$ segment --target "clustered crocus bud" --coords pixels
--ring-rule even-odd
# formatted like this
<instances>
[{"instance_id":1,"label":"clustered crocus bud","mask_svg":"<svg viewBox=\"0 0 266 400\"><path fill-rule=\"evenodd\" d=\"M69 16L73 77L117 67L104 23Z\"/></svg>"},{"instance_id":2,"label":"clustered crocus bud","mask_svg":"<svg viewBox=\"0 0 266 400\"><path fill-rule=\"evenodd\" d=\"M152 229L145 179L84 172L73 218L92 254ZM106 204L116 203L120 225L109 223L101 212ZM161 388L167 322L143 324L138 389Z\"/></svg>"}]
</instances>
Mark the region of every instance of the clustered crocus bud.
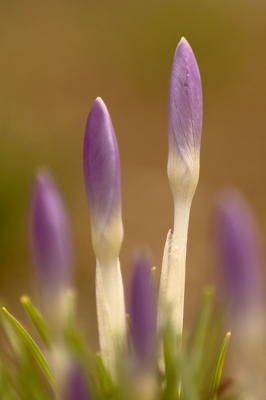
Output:
<instances>
[{"instance_id":1,"label":"clustered crocus bud","mask_svg":"<svg viewBox=\"0 0 266 400\"><path fill-rule=\"evenodd\" d=\"M238 191L231 189L221 195L217 204L215 216L215 233L219 270L219 274L221 278L224 303L227 307L227 314L234 340L236 377L242 399L264 399L266 391L265 368L265 356L261 349L265 347L265 322L264 303L262 297L262 278L261 274L262 260L260 241L257 224L244 198Z\"/></svg>"},{"instance_id":2,"label":"clustered crocus bud","mask_svg":"<svg viewBox=\"0 0 266 400\"><path fill-rule=\"evenodd\" d=\"M186 39L182 38L177 46L173 63L170 82L169 97L169 146L168 169L168 175L170 184L174 197L176 194L191 198L193 195L198 181L199 169L199 159L202 124L202 91L200 74L196 59L192 50Z\"/></svg>"},{"instance_id":3,"label":"clustered crocus bud","mask_svg":"<svg viewBox=\"0 0 266 400\"><path fill-rule=\"evenodd\" d=\"M171 74L169 96L169 135L168 176L174 202L174 227L166 242L165 254L162 272L163 281L160 290L160 302L159 325L164 324L166 319L170 322L175 330L181 334L183 323L186 251L188 226L191 204L198 181L199 173L199 159L202 124L202 92L200 75L196 59L190 46L186 39L182 38L176 49Z\"/></svg>"},{"instance_id":4,"label":"clustered crocus bud","mask_svg":"<svg viewBox=\"0 0 266 400\"><path fill-rule=\"evenodd\" d=\"M88 390L87 384L85 378L85 376L81 368L77 365L71 368L73 369L70 372L68 380L66 383L65 393L65 397L69 400L91 400L92 398Z\"/></svg>"},{"instance_id":5,"label":"clustered crocus bud","mask_svg":"<svg viewBox=\"0 0 266 400\"><path fill-rule=\"evenodd\" d=\"M138 366L142 369L151 367L154 361L156 342L156 312L154 292L151 280L151 266L145 257L139 257L135 263L131 284L130 297L130 309L129 307L131 337L135 356L136 356Z\"/></svg>"},{"instance_id":6,"label":"clustered crocus bud","mask_svg":"<svg viewBox=\"0 0 266 400\"><path fill-rule=\"evenodd\" d=\"M51 177L47 172L42 171L38 173L34 186L31 205L31 238L33 255L40 284L44 297L50 298L51 302L68 286L70 279L70 269L72 261L72 254L70 242L70 231L67 217L64 205L58 190Z\"/></svg>"},{"instance_id":7,"label":"clustered crocus bud","mask_svg":"<svg viewBox=\"0 0 266 400\"><path fill-rule=\"evenodd\" d=\"M121 201L120 166L118 147L111 119L106 106L101 98L97 98L90 111L85 129L84 150L84 174L86 190L89 202L91 219L92 242L96 257L96 298L100 345L101 351L106 364L113 370L115 359L115 348L124 346L126 333L124 294L119 259L119 253L123 237L123 228L121 214Z\"/></svg>"},{"instance_id":8,"label":"clustered crocus bud","mask_svg":"<svg viewBox=\"0 0 266 400\"><path fill-rule=\"evenodd\" d=\"M219 267L219 273L222 282L224 297L227 304L234 316L233 318L240 317L254 312L258 308L262 301L261 274L262 258L260 242L257 225L250 210L243 197L237 190L232 189L225 192L221 195L217 204L215 216L215 228L216 244Z\"/></svg>"},{"instance_id":9,"label":"clustered crocus bud","mask_svg":"<svg viewBox=\"0 0 266 400\"><path fill-rule=\"evenodd\" d=\"M84 147L84 172L85 184L90 206L90 212L93 247L98 260L107 260L119 254L120 249L123 237L123 230L121 214L121 194L120 171L120 164L117 141L111 119L106 106L101 98L97 98L94 103L90 111L88 118L85 132Z\"/></svg>"}]
</instances>

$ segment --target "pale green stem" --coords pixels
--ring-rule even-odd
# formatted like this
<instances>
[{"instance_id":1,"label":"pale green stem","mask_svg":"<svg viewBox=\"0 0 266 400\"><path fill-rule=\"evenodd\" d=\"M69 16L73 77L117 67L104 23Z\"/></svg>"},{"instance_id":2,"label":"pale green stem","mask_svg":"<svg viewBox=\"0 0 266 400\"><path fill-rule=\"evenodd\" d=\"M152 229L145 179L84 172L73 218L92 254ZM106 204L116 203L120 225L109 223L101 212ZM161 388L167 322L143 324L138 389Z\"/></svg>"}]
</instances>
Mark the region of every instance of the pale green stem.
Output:
<instances>
[{"instance_id":1,"label":"pale green stem","mask_svg":"<svg viewBox=\"0 0 266 400\"><path fill-rule=\"evenodd\" d=\"M124 296L122 277L120 267L119 258L116 258L111 261L105 262L101 262L97 259L96 268L96 300L98 324L100 348L103 359L109 370L114 374L116 359L116 352L120 351L124 348L126 339L126 320Z\"/></svg>"},{"instance_id":2,"label":"pale green stem","mask_svg":"<svg viewBox=\"0 0 266 400\"><path fill-rule=\"evenodd\" d=\"M186 260L187 239L191 202L193 200L181 199L176 199L174 206L174 226L169 254L168 277L167 281L166 296L165 302L169 313L169 317L174 330L181 335L183 327L184 302L185 286Z\"/></svg>"}]
</instances>

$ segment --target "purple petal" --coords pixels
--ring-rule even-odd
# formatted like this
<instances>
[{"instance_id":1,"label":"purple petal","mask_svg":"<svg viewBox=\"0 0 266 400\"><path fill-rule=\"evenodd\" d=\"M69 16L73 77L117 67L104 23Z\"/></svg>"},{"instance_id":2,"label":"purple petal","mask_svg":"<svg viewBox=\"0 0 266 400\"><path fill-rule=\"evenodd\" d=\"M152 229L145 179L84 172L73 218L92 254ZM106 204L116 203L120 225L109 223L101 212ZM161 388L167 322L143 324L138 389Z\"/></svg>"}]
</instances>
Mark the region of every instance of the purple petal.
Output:
<instances>
[{"instance_id":1,"label":"purple petal","mask_svg":"<svg viewBox=\"0 0 266 400\"><path fill-rule=\"evenodd\" d=\"M62 287L69 281L70 267L72 256L70 249L70 237L68 221L63 203L59 193L51 177L46 172L40 172L37 176L33 191L31 210L31 227L32 247L36 264L41 282L44 287L55 288Z\"/></svg>"},{"instance_id":2,"label":"purple petal","mask_svg":"<svg viewBox=\"0 0 266 400\"><path fill-rule=\"evenodd\" d=\"M216 211L216 234L218 255L221 275L227 304L235 311L240 312L245 312L260 302L261 292L261 280L260 271L262 263L262 258L258 230L252 214L242 195L235 190L231 190L224 194L221 198Z\"/></svg>"},{"instance_id":3,"label":"purple petal","mask_svg":"<svg viewBox=\"0 0 266 400\"><path fill-rule=\"evenodd\" d=\"M84 173L86 189L90 205L92 222L96 226L104 228L115 211L119 210L121 203L120 174L120 163L117 142L111 119L106 106L101 98L97 98L94 103L90 111L87 122L85 131L84 148Z\"/></svg>"},{"instance_id":4,"label":"purple petal","mask_svg":"<svg viewBox=\"0 0 266 400\"><path fill-rule=\"evenodd\" d=\"M90 400L91 396L89 395L87 386L84 375L80 367L76 367L72 372L69 379L68 387L67 400Z\"/></svg>"},{"instance_id":5,"label":"purple petal","mask_svg":"<svg viewBox=\"0 0 266 400\"><path fill-rule=\"evenodd\" d=\"M130 301L130 322L133 347L137 357L144 367L150 364L153 360L155 351L156 341L156 314L154 294L150 276L150 264L144 259L140 257L135 264L133 276L131 284Z\"/></svg>"},{"instance_id":6,"label":"purple petal","mask_svg":"<svg viewBox=\"0 0 266 400\"><path fill-rule=\"evenodd\" d=\"M169 144L171 149L181 155L194 153L199 151L202 126L202 91L200 74L195 56L189 44L185 38L182 38L177 46L174 58L171 75L169 97Z\"/></svg>"}]
</instances>

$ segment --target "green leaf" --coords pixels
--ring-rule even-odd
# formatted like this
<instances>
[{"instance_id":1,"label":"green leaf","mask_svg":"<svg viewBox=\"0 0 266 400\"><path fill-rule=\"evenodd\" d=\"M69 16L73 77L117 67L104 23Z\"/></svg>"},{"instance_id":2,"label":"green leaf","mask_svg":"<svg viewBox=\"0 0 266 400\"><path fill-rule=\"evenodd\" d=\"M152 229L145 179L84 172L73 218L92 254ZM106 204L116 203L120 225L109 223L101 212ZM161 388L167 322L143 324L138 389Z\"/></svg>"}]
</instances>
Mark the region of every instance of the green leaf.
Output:
<instances>
[{"instance_id":1,"label":"green leaf","mask_svg":"<svg viewBox=\"0 0 266 400\"><path fill-rule=\"evenodd\" d=\"M219 387L223 370L225 359L227 352L231 336L231 332L227 332L227 333L223 341L220 351L218 355L216 364L213 375L210 392L210 397L212 400L216 400L217 398L217 391Z\"/></svg>"},{"instance_id":2,"label":"green leaf","mask_svg":"<svg viewBox=\"0 0 266 400\"><path fill-rule=\"evenodd\" d=\"M18 335L23 341L45 374L49 381L51 385L55 388L56 384L52 371L46 359L41 350L34 340L31 336L19 321L4 307L2 307L2 311L4 316L10 323L13 328Z\"/></svg>"},{"instance_id":3,"label":"green leaf","mask_svg":"<svg viewBox=\"0 0 266 400\"><path fill-rule=\"evenodd\" d=\"M43 317L37 308L32 304L31 299L27 296L22 296L20 300L23 306L31 320L33 324L37 330L45 344L49 347L51 343L51 340L48 328L46 323Z\"/></svg>"},{"instance_id":4,"label":"green leaf","mask_svg":"<svg viewBox=\"0 0 266 400\"><path fill-rule=\"evenodd\" d=\"M198 392L202 393L206 385L206 378L207 380L207 387L209 390L209 383L208 381L213 364L213 358L208 357L212 337L213 333L211 327L211 321L213 314L213 298L214 292L213 288L209 287L204 290L199 310L197 313L196 320L188 345L186 353L186 376L189 375L189 380L194 382L194 386L196 386Z\"/></svg>"},{"instance_id":5,"label":"green leaf","mask_svg":"<svg viewBox=\"0 0 266 400\"><path fill-rule=\"evenodd\" d=\"M203 357L204 345L205 345L208 332L209 323L211 318L213 305L213 296L214 292L212 288L208 288L204 290L203 295L202 304L198 313L195 326L194 327L190 345L189 348L189 352L194 364L199 367Z\"/></svg>"},{"instance_id":6,"label":"green leaf","mask_svg":"<svg viewBox=\"0 0 266 400\"><path fill-rule=\"evenodd\" d=\"M163 349L164 355L165 377L165 386L163 399L167 400L169 399L174 400L179 400L180 396L180 390L181 368L181 340L177 336L170 325L170 324L164 329L163 338Z\"/></svg>"}]
</instances>

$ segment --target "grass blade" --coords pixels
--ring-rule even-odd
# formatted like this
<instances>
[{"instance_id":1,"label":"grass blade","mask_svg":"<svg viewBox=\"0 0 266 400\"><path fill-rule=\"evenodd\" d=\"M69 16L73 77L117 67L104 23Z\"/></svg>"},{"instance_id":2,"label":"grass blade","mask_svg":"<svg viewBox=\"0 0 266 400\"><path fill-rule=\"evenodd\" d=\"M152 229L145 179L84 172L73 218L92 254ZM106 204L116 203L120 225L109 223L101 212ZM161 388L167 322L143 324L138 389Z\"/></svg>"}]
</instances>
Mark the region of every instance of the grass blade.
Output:
<instances>
[{"instance_id":1,"label":"grass blade","mask_svg":"<svg viewBox=\"0 0 266 400\"><path fill-rule=\"evenodd\" d=\"M55 380L51 369L46 359L41 350L34 340L31 336L19 321L4 307L2 307L2 311L4 316L10 323L13 328L18 335L23 341L39 365L42 370L45 374L53 388L55 386Z\"/></svg>"},{"instance_id":2,"label":"grass blade","mask_svg":"<svg viewBox=\"0 0 266 400\"><path fill-rule=\"evenodd\" d=\"M217 391L219 387L223 370L225 359L227 352L230 340L231 334L231 332L228 332L225 337L222 344L220 351L218 355L216 364L213 376L210 392L210 397L212 400L216 400L217 398Z\"/></svg>"},{"instance_id":3,"label":"grass blade","mask_svg":"<svg viewBox=\"0 0 266 400\"><path fill-rule=\"evenodd\" d=\"M49 347L51 343L51 341L47 325L41 314L36 307L32 304L31 299L27 296L22 296L20 300L23 306L40 336L46 345Z\"/></svg>"}]
</instances>

